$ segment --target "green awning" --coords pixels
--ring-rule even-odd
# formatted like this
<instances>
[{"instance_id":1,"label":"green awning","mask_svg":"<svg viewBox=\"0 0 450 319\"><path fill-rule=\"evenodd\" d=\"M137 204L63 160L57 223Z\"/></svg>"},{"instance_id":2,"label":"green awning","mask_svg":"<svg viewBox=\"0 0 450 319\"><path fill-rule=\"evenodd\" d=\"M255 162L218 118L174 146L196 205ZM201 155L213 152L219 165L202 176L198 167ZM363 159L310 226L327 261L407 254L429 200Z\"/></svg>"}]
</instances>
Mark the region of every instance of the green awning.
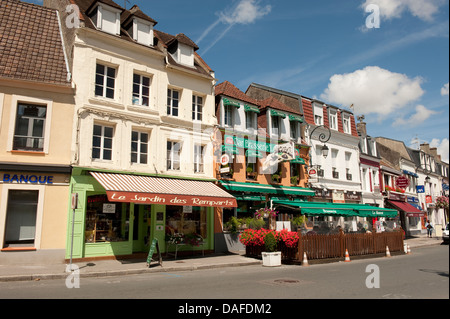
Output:
<instances>
[{"instance_id":1,"label":"green awning","mask_svg":"<svg viewBox=\"0 0 450 319\"><path fill-rule=\"evenodd\" d=\"M306 215L312 215L316 216L320 215L337 216L348 216L371 217L382 217L393 218L398 216L398 211L391 209L375 207L367 205L357 204L342 204L328 203L312 202L308 202L300 203L302 202L282 201L275 201L272 203L279 205L289 206L301 209L301 212Z\"/></svg>"},{"instance_id":2,"label":"green awning","mask_svg":"<svg viewBox=\"0 0 450 319\"><path fill-rule=\"evenodd\" d=\"M234 155L238 155L239 153L239 151L236 145L223 145L222 148L222 152Z\"/></svg>"},{"instance_id":3,"label":"green awning","mask_svg":"<svg viewBox=\"0 0 450 319\"><path fill-rule=\"evenodd\" d=\"M276 110L271 110L271 115L273 116L277 116L283 118L284 120L287 116L286 114Z\"/></svg>"},{"instance_id":4,"label":"green awning","mask_svg":"<svg viewBox=\"0 0 450 319\"><path fill-rule=\"evenodd\" d=\"M239 201L266 201L266 200L265 196L256 196L245 195L241 196L235 196L235 198Z\"/></svg>"},{"instance_id":5,"label":"green awning","mask_svg":"<svg viewBox=\"0 0 450 319\"><path fill-rule=\"evenodd\" d=\"M289 115L290 122L291 121L293 121L303 123L304 121L304 120L301 116L295 115Z\"/></svg>"},{"instance_id":6,"label":"green awning","mask_svg":"<svg viewBox=\"0 0 450 319\"><path fill-rule=\"evenodd\" d=\"M245 154L247 156L245 157L259 158L259 159L263 158L263 156L261 152L253 150L247 150Z\"/></svg>"},{"instance_id":7,"label":"green awning","mask_svg":"<svg viewBox=\"0 0 450 319\"><path fill-rule=\"evenodd\" d=\"M225 106L233 106L239 109L240 107L240 103L238 102L232 101L226 98L223 98L223 102Z\"/></svg>"},{"instance_id":8,"label":"green awning","mask_svg":"<svg viewBox=\"0 0 450 319\"><path fill-rule=\"evenodd\" d=\"M291 164L297 164L306 165L306 161L302 158L301 157L297 157L297 158L291 161Z\"/></svg>"},{"instance_id":9,"label":"green awning","mask_svg":"<svg viewBox=\"0 0 450 319\"><path fill-rule=\"evenodd\" d=\"M258 107L251 105L249 105L245 104L244 107L245 112L254 112L258 114L260 114L260 111Z\"/></svg>"},{"instance_id":10,"label":"green awning","mask_svg":"<svg viewBox=\"0 0 450 319\"><path fill-rule=\"evenodd\" d=\"M219 181L225 189L230 191L268 194L274 194L282 196L292 195L303 196L315 196L315 191L311 189L304 188L298 187L276 186L263 184L247 183L242 183L230 181Z\"/></svg>"}]
</instances>

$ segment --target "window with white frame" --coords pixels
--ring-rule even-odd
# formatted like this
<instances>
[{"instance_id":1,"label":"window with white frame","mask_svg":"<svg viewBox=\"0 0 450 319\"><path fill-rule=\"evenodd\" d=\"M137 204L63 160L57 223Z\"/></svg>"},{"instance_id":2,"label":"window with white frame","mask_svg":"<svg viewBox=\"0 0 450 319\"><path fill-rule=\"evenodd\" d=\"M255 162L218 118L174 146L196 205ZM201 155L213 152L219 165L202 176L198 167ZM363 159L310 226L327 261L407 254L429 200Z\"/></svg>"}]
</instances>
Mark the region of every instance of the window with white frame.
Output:
<instances>
[{"instance_id":1,"label":"window with white frame","mask_svg":"<svg viewBox=\"0 0 450 319\"><path fill-rule=\"evenodd\" d=\"M92 156L93 159L106 160L112 160L112 152L113 142L114 128L111 126L99 125L95 124L93 133Z\"/></svg>"},{"instance_id":2,"label":"window with white frame","mask_svg":"<svg viewBox=\"0 0 450 319\"><path fill-rule=\"evenodd\" d=\"M329 121L330 129L337 130L338 130L337 119L337 111L335 110L330 110L329 113Z\"/></svg>"},{"instance_id":3,"label":"window with white frame","mask_svg":"<svg viewBox=\"0 0 450 319\"><path fill-rule=\"evenodd\" d=\"M181 167L180 162L181 164L181 143L173 141L167 141L167 170L174 170L179 171Z\"/></svg>"},{"instance_id":4,"label":"window with white frame","mask_svg":"<svg viewBox=\"0 0 450 319\"><path fill-rule=\"evenodd\" d=\"M141 44L148 46L153 46L153 26L154 26L151 22L141 19L137 18L133 18L133 22L131 26L128 31L130 35L134 40L140 44Z\"/></svg>"},{"instance_id":5,"label":"window with white frame","mask_svg":"<svg viewBox=\"0 0 450 319\"><path fill-rule=\"evenodd\" d=\"M350 116L346 114L344 114L343 117L343 125L344 133L349 134L351 133L351 129Z\"/></svg>"},{"instance_id":6,"label":"window with white frame","mask_svg":"<svg viewBox=\"0 0 450 319\"><path fill-rule=\"evenodd\" d=\"M292 139L297 140L299 137L299 131L298 126L299 128L298 122L294 121L290 121L290 131L291 137Z\"/></svg>"},{"instance_id":7,"label":"window with white frame","mask_svg":"<svg viewBox=\"0 0 450 319\"><path fill-rule=\"evenodd\" d=\"M280 118L277 116L272 116L271 119L271 134L279 137L281 133L280 126Z\"/></svg>"},{"instance_id":8,"label":"window with white frame","mask_svg":"<svg viewBox=\"0 0 450 319\"><path fill-rule=\"evenodd\" d=\"M148 162L148 150L149 134L147 133L142 132L138 131L132 131L131 148L131 162L137 164L147 164Z\"/></svg>"},{"instance_id":9,"label":"window with white frame","mask_svg":"<svg viewBox=\"0 0 450 319\"><path fill-rule=\"evenodd\" d=\"M224 126L228 127L232 127L233 125L233 114L234 106L228 105L224 105Z\"/></svg>"},{"instance_id":10,"label":"window with white frame","mask_svg":"<svg viewBox=\"0 0 450 319\"><path fill-rule=\"evenodd\" d=\"M247 111L246 113L245 111L246 129L249 130L256 130L257 115L255 112Z\"/></svg>"},{"instance_id":11,"label":"window with white frame","mask_svg":"<svg viewBox=\"0 0 450 319\"><path fill-rule=\"evenodd\" d=\"M172 89L168 89L167 104L167 115L178 117L179 111L179 106L180 92L177 90Z\"/></svg>"},{"instance_id":12,"label":"window with white frame","mask_svg":"<svg viewBox=\"0 0 450 319\"><path fill-rule=\"evenodd\" d=\"M96 67L95 96L103 97L111 99L114 99L115 84L116 72L116 68L107 66L97 63Z\"/></svg>"},{"instance_id":13,"label":"window with white frame","mask_svg":"<svg viewBox=\"0 0 450 319\"><path fill-rule=\"evenodd\" d=\"M133 100L132 98L133 105L148 106L149 106L150 96L150 86L151 80L149 77L135 73L133 76Z\"/></svg>"},{"instance_id":14,"label":"window with white frame","mask_svg":"<svg viewBox=\"0 0 450 319\"><path fill-rule=\"evenodd\" d=\"M323 106L315 104L314 104L313 108L314 114L314 118L316 126L317 125L324 125L323 116Z\"/></svg>"},{"instance_id":15,"label":"window with white frame","mask_svg":"<svg viewBox=\"0 0 450 319\"><path fill-rule=\"evenodd\" d=\"M13 150L25 151L40 152L44 151L45 130L46 124L47 110L47 106L19 103L17 107L15 130L13 141Z\"/></svg>"},{"instance_id":16,"label":"window with white frame","mask_svg":"<svg viewBox=\"0 0 450 319\"><path fill-rule=\"evenodd\" d=\"M120 35L120 17L121 11L117 8L112 7L103 3L99 3L97 7L94 10L91 16L92 20L98 29L107 33L115 35Z\"/></svg>"},{"instance_id":17,"label":"window with white frame","mask_svg":"<svg viewBox=\"0 0 450 319\"><path fill-rule=\"evenodd\" d=\"M197 145L194 145L194 173L204 173L204 162L203 158L204 146L203 146L199 144L195 144Z\"/></svg>"},{"instance_id":18,"label":"window with white frame","mask_svg":"<svg viewBox=\"0 0 450 319\"><path fill-rule=\"evenodd\" d=\"M192 97L192 120L197 121L202 121L203 100L203 97L194 95Z\"/></svg>"}]
</instances>

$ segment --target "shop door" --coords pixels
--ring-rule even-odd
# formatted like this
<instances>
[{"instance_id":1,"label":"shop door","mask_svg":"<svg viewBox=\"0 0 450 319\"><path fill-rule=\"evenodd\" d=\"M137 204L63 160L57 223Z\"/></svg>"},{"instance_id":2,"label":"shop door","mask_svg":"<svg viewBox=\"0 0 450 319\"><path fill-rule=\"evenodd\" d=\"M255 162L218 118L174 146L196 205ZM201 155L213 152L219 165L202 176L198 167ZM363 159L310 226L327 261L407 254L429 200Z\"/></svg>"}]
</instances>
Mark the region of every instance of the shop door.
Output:
<instances>
[{"instance_id":1,"label":"shop door","mask_svg":"<svg viewBox=\"0 0 450 319\"><path fill-rule=\"evenodd\" d=\"M32 191L10 190L8 196L8 201L5 234L5 247L21 247L19 246L33 247L35 239L37 210L39 191Z\"/></svg>"},{"instance_id":2,"label":"shop door","mask_svg":"<svg viewBox=\"0 0 450 319\"><path fill-rule=\"evenodd\" d=\"M150 244L151 234L151 206L145 205L135 205L134 208L133 234L133 252L148 252Z\"/></svg>"}]
</instances>

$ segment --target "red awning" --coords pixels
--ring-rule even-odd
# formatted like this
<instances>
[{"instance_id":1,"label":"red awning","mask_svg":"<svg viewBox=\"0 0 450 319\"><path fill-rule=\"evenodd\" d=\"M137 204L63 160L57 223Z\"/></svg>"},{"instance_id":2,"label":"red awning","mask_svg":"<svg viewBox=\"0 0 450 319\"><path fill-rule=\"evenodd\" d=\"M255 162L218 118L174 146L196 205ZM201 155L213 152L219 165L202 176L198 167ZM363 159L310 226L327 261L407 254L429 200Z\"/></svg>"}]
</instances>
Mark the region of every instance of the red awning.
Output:
<instances>
[{"instance_id":1,"label":"red awning","mask_svg":"<svg viewBox=\"0 0 450 319\"><path fill-rule=\"evenodd\" d=\"M389 200L388 202L395 207L407 213L414 214L420 214L420 215L424 214L424 213L408 203L404 202L398 201Z\"/></svg>"},{"instance_id":2,"label":"red awning","mask_svg":"<svg viewBox=\"0 0 450 319\"><path fill-rule=\"evenodd\" d=\"M211 182L176 179L131 175L106 173L90 172L93 177L105 188L109 201L114 202L120 202L140 204L155 204L181 206L208 207L237 207L237 202L236 198Z\"/></svg>"}]
</instances>

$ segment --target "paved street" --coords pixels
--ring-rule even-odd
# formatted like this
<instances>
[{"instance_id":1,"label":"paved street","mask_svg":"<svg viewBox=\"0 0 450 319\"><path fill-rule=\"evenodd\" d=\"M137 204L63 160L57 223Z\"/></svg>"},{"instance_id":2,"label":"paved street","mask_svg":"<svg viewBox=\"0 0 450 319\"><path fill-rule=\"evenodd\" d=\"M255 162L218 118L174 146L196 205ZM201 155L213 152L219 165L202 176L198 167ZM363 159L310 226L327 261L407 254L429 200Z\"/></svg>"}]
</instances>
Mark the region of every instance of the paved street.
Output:
<instances>
[{"instance_id":1,"label":"paved street","mask_svg":"<svg viewBox=\"0 0 450 319\"><path fill-rule=\"evenodd\" d=\"M307 267L283 265L279 268L266 268L258 265L234 268L210 269L185 272L163 273L97 278L80 278L80 289L68 289L65 284L65 280L52 280L29 282L8 282L0 283L0 298L7 299L11 298L88 299L122 299L126 298L137 299L179 299L183 300L198 299L345 299L408 299L449 298L449 245L440 245L416 249L412 255L404 255L387 258L353 260L349 263L341 262L337 263L314 265ZM373 271L366 272L368 265L375 265L379 267L380 288L369 289L366 285L367 277L373 275Z\"/></svg>"}]
</instances>

